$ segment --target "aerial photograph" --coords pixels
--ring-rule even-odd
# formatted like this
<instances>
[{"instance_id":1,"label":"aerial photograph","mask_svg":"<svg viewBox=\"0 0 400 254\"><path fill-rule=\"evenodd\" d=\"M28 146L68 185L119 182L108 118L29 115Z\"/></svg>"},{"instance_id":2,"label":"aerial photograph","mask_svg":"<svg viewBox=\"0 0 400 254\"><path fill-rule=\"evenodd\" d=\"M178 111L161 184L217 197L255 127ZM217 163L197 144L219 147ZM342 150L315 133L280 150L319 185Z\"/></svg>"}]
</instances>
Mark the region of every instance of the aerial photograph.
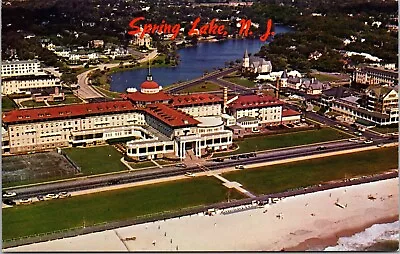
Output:
<instances>
[{"instance_id":1,"label":"aerial photograph","mask_svg":"<svg viewBox=\"0 0 400 254\"><path fill-rule=\"evenodd\" d=\"M398 0L52 0L6 0L2 2L1 29L1 78L2 252L230 252L379 251L394 252L399 250L399 143Z\"/></svg>"}]
</instances>

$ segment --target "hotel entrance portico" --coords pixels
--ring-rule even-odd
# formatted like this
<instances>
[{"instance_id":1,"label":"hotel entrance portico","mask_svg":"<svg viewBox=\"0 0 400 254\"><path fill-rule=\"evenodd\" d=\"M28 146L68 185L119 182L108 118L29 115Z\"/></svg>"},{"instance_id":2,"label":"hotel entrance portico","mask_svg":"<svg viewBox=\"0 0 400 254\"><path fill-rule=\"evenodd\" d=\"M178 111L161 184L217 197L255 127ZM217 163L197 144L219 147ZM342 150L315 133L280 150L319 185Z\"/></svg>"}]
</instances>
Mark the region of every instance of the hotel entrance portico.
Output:
<instances>
[{"instance_id":1,"label":"hotel entrance portico","mask_svg":"<svg viewBox=\"0 0 400 254\"><path fill-rule=\"evenodd\" d=\"M232 132L228 130L225 130L213 133L199 134L176 137L175 141L176 151L175 155L181 159L186 159L186 150L193 150L195 156L200 158L202 153L201 150L206 148L210 148L218 150L219 149L223 149L228 148L228 146L232 144Z\"/></svg>"}]
</instances>

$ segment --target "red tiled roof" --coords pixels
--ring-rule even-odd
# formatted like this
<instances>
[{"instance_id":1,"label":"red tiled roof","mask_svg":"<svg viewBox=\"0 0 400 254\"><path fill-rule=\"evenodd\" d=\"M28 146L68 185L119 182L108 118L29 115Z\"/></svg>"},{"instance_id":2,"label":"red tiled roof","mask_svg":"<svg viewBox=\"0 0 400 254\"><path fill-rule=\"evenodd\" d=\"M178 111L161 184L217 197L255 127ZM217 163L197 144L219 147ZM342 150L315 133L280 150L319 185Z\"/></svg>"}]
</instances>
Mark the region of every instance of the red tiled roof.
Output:
<instances>
[{"instance_id":1,"label":"red tiled roof","mask_svg":"<svg viewBox=\"0 0 400 254\"><path fill-rule=\"evenodd\" d=\"M271 96L263 95L242 95L244 96L239 96L239 98L228 105L229 108L239 109L256 108L261 108L271 106L276 106L283 105L284 103L276 98Z\"/></svg>"},{"instance_id":2,"label":"red tiled roof","mask_svg":"<svg viewBox=\"0 0 400 254\"><path fill-rule=\"evenodd\" d=\"M286 117L290 116L301 115L301 113L291 109L283 109L282 112L282 117Z\"/></svg>"},{"instance_id":3,"label":"red tiled roof","mask_svg":"<svg viewBox=\"0 0 400 254\"><path fill-rule=\"evenodd\" d=\"M156 118L168 125L172 127L181 127L195 125L199 123L201 123L200 122L196 120L191 116L183 112L170 107L164 104L158 103L156 104L152 104L147 106L144 110L151 115Z\"/></svg>"},{"instance_id":4,"label":"red tiled roof","mask_svg":"<svg viewBox=\"0 0 400 254\"><path fill-rule=\"evenodd\" d=\"M177 107L181 106L192 105L198 105L210 103L222 103L223 99L217 96L210 94L191 94L187 95L177 95L172 98L173 100L172 105Z\"/></svg>"},{"instance_id":5,"label":"red tiled roof","mask_svg":"<svg viewBox=\"0 0 400 254\"><path fill-rule=\"evenodd\" d=\"M146 81L148 80L145 81L140 85L141 89L158 89L159 87L159 85L154 81Z\"/></svg>"},{"instance_id":6,"label":"red tiled roof","mask_svg":"<svg viewBox=\"0 0 400 254\"><path fill-rule=\"evenodd\" d=\"M28 109L14 110L7 112L3 113L2 121L5 123L17 123L31 121L40 121L58 119L68 118L80 116L91 115L101 113L126 112L137 109L131 102L127 101L112 101L108 102L90 103L84 104L80 104L60 106L38 108Z\"/></svg>"},{"instance_id":7,"label":"red tiled roof","mask_svg":"<svg viewBox=\"0 0 400 254\"><path fill-rule=\"evenodd\" d=\"M157 102L162 101L169 100L173 97L172 96L162 91L160 91L160 92L152 94L146 94L138 92L130 93L126 94L122 94L121 97L127 99L131 100L133 102Z\"/></svg>"}]
</instances>

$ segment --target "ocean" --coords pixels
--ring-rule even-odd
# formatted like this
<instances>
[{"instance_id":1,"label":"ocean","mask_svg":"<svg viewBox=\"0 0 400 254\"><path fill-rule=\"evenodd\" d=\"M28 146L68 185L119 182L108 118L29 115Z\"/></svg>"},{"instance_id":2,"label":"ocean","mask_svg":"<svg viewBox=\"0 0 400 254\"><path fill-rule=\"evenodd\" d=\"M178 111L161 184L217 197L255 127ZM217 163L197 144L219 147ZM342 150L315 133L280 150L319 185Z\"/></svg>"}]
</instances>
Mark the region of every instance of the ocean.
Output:
<instances>
[{"instance_id":1,"label":"ocean","mask_svg":"<svg viewBox=\"0 0 400 254\"><path fill-rule=\"evenodd\" d=\"M399 233L400 225L399 221L391 223L379 224L375 224L361 232L355 234L349 237L343 237L339 238L336 246L331 246L324 249L324 251L393 251L397 251L399 248Z\"/></svg>"}]
</instances>

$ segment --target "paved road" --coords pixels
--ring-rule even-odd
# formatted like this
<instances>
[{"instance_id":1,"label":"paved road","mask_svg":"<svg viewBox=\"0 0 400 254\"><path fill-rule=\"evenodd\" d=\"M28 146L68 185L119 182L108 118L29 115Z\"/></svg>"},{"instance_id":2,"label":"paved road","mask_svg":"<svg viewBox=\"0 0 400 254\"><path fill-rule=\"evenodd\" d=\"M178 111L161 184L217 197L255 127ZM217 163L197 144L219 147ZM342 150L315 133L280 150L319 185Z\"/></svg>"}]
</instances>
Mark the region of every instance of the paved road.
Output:
<instances>
[{"instance_id":1,"label":"paved road","mask_svg":"<svg viewBox=\"0 0 400 254\"><path fill-rule=\"evenodd\" d=\"M93 71L97 69L103 70L105 68L111 68L119 66L119 63L112 63L110 64L100 64L94 69L89 70L80 74L77 76L78 80L79 89L74 91L74 94L80 98L85 100L86 99L100 98L104 96L102 95L89 85L88 75ZM158 54L157 50L154 50L145 57L137 61L140 63L145 62L146 62L150 59L151 59L155 58ZM128 63L123 63L126 64L130 64Z\"/></svg>"},{"instance_id":2,"label":"paved road","mask_svg":"<svg viewBox=\"0 0 400 254\"><path fill-rule=\"evenodd\" d=\"M168 167L160 169L136 171L122 173L98 177L94 176L72 181L57 183L52 183L22 188L13 188L9 190L18 193L16 198L33 197L40 194L57 193L61 191L74 191L102 187L112 184L119 184L142 181L185 174L185 172L200 172L203 170L196 166L186 168ZM380 138L373 144L365 144L362 142L358 143L346 141L340 141L325 143L325 150L318 149L322 144L315 144L292 148L278 149L257 154L258 157L237 159L227 159L223 162L215 162L211 161L204 164L208 169L213 170L233 167L240 164L245 165L264 162L268 162L305 156L352 149L372 146L376 146L377 143L390 143L395 141L386 138Z\"/></svg>"},{"instance_id":3,"label":"paved road","mask_svg":"<svg viewBox=\"0 0 400 254\"><path fill-rule=\"evenodd\" d=\"M172 88L168 90L168 91L172 93L176 93L184 89L197 85L206 81L210 81L215 83L221 86L225 87L240 94L252 94L254 93L252 89L248 88L229 82L219 79L239 69L240 67L241 66L237 66L233 67L226 70L214 72L203 77L192 80L193 81L186 82L178 86Z\"/></svg>"}]
</instances>

